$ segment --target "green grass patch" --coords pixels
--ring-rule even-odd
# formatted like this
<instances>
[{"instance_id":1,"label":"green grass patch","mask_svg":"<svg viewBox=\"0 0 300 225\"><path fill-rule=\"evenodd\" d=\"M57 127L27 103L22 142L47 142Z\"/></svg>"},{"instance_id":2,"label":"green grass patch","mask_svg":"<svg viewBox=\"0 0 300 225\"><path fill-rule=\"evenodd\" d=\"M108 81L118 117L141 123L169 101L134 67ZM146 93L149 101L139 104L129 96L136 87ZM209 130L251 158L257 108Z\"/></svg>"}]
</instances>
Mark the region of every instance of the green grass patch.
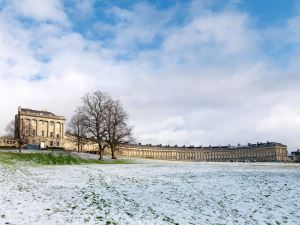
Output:
<instances>
[{"instance_id":1,"label":"green grass patch","mask_svg":"<svg viewBox=\"0 0 300 225\"><path fill-rule=\"evenodd\" d=\"M85 159L78 157L78 156L67 153L47 152L43 153L39 152L28 153L22 152L24 153L12 152L0 152L0 164L6 164L11 165L19 163L17 162L22 162L41 165L68 165L91 164L128 164L133 163L128 160L104 160L100 161L100 160Z\"/></svg>"}]
</instances>

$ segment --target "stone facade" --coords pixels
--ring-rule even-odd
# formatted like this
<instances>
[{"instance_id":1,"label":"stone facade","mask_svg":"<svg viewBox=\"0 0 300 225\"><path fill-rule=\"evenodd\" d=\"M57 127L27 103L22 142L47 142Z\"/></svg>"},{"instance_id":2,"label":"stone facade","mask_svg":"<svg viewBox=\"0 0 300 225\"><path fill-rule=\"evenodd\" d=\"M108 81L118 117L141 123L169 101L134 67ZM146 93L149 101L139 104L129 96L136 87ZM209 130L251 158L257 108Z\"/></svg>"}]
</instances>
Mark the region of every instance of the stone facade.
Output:
<instances>
[{"instance_id":1,"label":"stone facade","mask_svg":"<svg viewBox=\"0 0 300 225\"><path fill-rule=\"evenodd\" d=\"M67 132L65 135L65 142L64 148L67 150L74 151L78 151L78 149L77 142L75 137L71 135ZM95 141L91 140L88 140L84 145L80 145L80 152L94 152L98 151L98 145Z\"/></svg>"},{"instance_id":2,"label":"stone facade","mask_svg":"<svg viewBox=\"0 0 300 225\"><path fill-rule=\"evenodd\" d=\"M140 145L122 146L118 148L118 153L125 156L145 158L168 160L195 161L205 161L222 162L226 161L237 162L243 162L247 161L256 162L265 162L269 161L286 162L288 153L287 146L277 143L260 143L258 144L250 144L247 146L241 146L235 147L225 146L192 148L187 148L169 147L165 148L161 147L148 146Z\"/></svg>"},{"instance_id":3,"label":"stone facade","mask_svg":"<svg viewBox=\"0 0 300 225\"><path fill-rule=\"evenodd\" d=\"M0 137L0 148L16 148L17 146L17 142L14 138L8 137Z\"/></svg>"},{"instance_id":4,"label":"stone facade","mask_svg":"<svg viewBox=\"0 0 300 225\"><path fill-rule=\"evenodd\" d=\"M16 136L18 133L18 131L23 124L30 124L28 132L30 137L28 144L34 146L38 146L43 149L46 148L64 148L64 139L65 131L64 133L65 125L65 117L56 115L50 112L46 111L41 111L23 108L19 107L18 109L18 113L15 117L15 124Z\"/></svg>"}]
</instances>

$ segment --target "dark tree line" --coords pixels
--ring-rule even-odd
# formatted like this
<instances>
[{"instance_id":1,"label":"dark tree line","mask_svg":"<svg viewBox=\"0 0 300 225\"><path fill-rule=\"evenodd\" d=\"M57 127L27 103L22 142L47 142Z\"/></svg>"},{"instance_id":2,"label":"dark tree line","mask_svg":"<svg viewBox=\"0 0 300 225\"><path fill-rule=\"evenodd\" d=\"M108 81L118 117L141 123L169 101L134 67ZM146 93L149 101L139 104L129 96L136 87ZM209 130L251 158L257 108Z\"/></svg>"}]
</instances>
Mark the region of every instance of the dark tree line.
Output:
<instances>
[{"instance_id":1,"label":"dark tree line","mask_svg":"<svg viewBox=\"0 0 300 225\"><path fill-rule=\"evenodd\" d=\"M77 108L75 114L72 118L69 124L69 131L76 139L78 150L87 142L85 141L91 139L97 142L98 148L99 159L102 160L104 151L106 148L110 148L112 158L115 159L115 153L118 145L133 142L132 129L128 124L128 114L121 105L120 101L112 99L107 93L99 91L95 92L86 94L82 99L82 105Z\"/></svg>"}]
</instances>

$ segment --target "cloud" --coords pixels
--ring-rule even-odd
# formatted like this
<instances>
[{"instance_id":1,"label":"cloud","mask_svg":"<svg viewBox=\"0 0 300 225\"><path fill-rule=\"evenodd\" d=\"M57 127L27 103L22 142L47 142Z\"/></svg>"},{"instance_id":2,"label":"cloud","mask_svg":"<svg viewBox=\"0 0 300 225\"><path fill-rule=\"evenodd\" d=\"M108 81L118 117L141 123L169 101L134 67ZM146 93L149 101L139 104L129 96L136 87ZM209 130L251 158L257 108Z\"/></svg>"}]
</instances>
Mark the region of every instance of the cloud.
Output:
<instances>
[{"instance_id":1,"label":"cloud","mask_svg":"<svg viewBox=\"0 0 300 225\"><path fill-rule=\"evenodd\" d=\"M182 29L174 30L172 35L168 37L168 39L165 43L165 49L171 51L194 48L197 46L197 50L201 51L201 49L205 50L205 46L209 47L207 50L214 50L214 48L227 56L237 54L246 54L255 50L256 37L255 32L252 32L248 25L248 16L246 15L234 12L225 12L221 13L207 13L196 18L190 23Z\"/></svg>"},{"instance_id":2,"label":"cloud","mask_svg":"<svg viewBox=\"0 0 300 225\"><path fill-rule=\"evenodd\" d=\"M45 0L41 1L37 0L14 0L13 3L14 8L19 14L20 15L39 21L49 21L62 23L64 24L68 22L67 19L66 15L64 12L63 6L59 0Z\"/></svg>"},{"instance_id":3,"label":"cloud","mask_svg":"<svg viewBox=\"0 0 300 225\"><path fill-rule=\"evenodd\" d=\"M157 10L145 2L134 4L131 9L124 9L117 6L108 9L104 12L107 17L112 18L114 22L110 23L97 22L94 27L95 32L102 35L110 34L109 37L110 38L109 45L114 48L118 48L118 55L127 54L134 54L141 48L152 48L159 47L159 40L165 35L168 30L167 25L175 15L175 10Z\"/></svg>"}]
</instances>

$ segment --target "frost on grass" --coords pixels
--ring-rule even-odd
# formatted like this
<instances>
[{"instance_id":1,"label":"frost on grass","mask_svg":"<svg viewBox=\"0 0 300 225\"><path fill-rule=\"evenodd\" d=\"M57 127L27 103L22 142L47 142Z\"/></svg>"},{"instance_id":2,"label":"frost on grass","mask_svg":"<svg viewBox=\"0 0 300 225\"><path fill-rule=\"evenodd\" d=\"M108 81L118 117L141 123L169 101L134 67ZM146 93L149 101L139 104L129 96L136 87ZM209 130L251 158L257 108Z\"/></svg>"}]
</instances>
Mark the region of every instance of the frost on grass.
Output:
<instances>
[{"instance_id":1,"label":"frost on grass","mask_svg":"<svg viewBox=\"0 0 300 225\"><path fill-rule=\"evenodd\" d=\"M0 224L32 225L37 224L156 224L300 224L300 165L278 164L203 163L173 163L169 164L94 165L54 166L35 167L25 166L20 166L16 169L0 166Z\"/></svg>"}]
</instances>

